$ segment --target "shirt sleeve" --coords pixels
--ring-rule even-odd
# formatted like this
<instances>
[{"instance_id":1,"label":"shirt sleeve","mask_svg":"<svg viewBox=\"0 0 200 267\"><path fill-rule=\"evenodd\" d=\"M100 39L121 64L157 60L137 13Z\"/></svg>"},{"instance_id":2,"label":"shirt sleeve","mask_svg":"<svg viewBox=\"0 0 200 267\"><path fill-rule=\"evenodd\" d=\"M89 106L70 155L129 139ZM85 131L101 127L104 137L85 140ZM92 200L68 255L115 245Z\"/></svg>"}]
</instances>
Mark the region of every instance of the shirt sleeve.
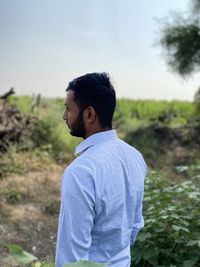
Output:
<instances>
[{"instance_id":1,"label":"shirt sleeve","mask_svg":"<svg viewBox=\"0 0 200 267\"><path fill-rule=\"evenodd\" d=\"M56 267L60 267L64 264L76 261L80 259L88 260L88 256L91 243L91 233L93 226L93 222L95 214L94 209L94 185L92 177L83 169L75 169L77 170L70 169L65 172L63 176L62 183L61 204L59 220L58 233L56 255Z\"/></svg>"},{"instance_id":2,"label":"shirt sleeve","mask_svg":"<svg viewBox=\"0 0 200 267\"><path fill-rule=\"evenodd\" d=\"M139 195L136 208L136 213L133 227L131 235L130 245L132 246L134 243L136 239L138 233L144 226L144 221L142 213L143 194L143 193L142 191Z\"/></svg>"}]
</instances>

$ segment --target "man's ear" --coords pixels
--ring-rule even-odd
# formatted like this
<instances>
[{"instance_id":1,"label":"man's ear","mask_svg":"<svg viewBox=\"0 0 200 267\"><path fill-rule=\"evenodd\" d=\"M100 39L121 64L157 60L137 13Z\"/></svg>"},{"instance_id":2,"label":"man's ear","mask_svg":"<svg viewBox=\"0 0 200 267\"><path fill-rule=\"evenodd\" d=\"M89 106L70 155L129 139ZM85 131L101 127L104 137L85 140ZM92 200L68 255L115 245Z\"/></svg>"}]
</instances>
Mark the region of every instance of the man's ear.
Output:
<instances>
[{"instance_id":1,"label":"man's ear","mask_svg":"<svg viewBox=\"0 0 200 267\"><path fill-rule=\"evenodd\" d=\"M88 106L84 111L84 121L87 123L91 123L95 121L96 117L96 113L95 109L91 106Z\"/></svg>"}]
</instances>

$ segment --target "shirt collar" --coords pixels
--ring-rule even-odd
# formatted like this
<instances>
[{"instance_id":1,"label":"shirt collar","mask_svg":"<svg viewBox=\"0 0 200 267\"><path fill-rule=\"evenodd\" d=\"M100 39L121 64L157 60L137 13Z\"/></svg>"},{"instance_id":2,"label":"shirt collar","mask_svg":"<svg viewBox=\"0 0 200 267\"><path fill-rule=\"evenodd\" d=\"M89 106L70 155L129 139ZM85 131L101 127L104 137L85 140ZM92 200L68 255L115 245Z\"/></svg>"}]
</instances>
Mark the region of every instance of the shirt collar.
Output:
<instances>
[{"instance_id":1,"label":"shirt collar","mask_svg":"<svg viewBox=\"0 0 200 267\"><path fill-rule=\"evenodd\" d=\"M75 151L75 155L78 156L80 155L86 150L90 147L92 146L100 143L109 141L114 139L118 137L117 136L116 130L107 130L109 131L105 131L97 133L96 133L90 136L84 140L76 147Z\"/></svg>"}]
</instances>

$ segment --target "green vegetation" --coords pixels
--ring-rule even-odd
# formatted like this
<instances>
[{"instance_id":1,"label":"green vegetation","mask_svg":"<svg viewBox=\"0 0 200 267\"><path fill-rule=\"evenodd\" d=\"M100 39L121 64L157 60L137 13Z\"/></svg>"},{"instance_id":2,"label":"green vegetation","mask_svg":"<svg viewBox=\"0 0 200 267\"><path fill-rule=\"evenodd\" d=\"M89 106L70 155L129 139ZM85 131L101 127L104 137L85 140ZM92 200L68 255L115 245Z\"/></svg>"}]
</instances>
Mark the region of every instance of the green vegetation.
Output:
<instances>
[{"instance_id":1,"label":"green vegetation","mask_svg":"<svg viewBox=\"0 0 200 267\"><path fill-rule=\"evenodd\" d=\"M23 250L22 247L19 246L14 244L8 244L7 246L10 252L20 264L28 264L36 260L38 259L33 255Z\"/></svg>"},{"instance_id":2,"label":"green vegetation","mask_svg":"<svg viewBox=\"0 0 200 267\"><path fill-rule=\"evenodd\" d=\"M192 126L196 124L197 118L196 107L191 102L185 101L169 101L139 100L119 99L117 102L117 107L115 112L113 125L117 130L120 137L140 150L144 154L145 158L149 164L156 159L158 154L164 154L165 150L160 145L161 142L166 144L174 138L185 144L197 138L198 129ZM8 150L7 156L1 153L1 165L0 177L7 172L21 172L24 167L20 162L20 158L17 154L21 151L30 151L30 153L37 153L47 157L51 157L58 162L68 162L73 158L74 148L81 140L70 136L66 124L62 119L64 108L64 99L40 99L37 106L34 106L35 100L27 96L18 97L14 96L9 98L10 104L14 105L24 114L26 123L23 127L23 131L20 137L19 142L11 145ZM188 130L190 127L192 130Z\"/></svg>"},{"instance_id":3,"label":"green vegetation","mask_svg":"<svg viewBox=\"0 0 200 267\"><path fill-rule=\"evenodd\" d=\"M190 11L184 14L177 14L172 17L173 18L172 23L168 22L163 26L160 42L161 45L167 53L167 58L169 66L177 73L183 76L190 75L195 71L199 70L200 62L200 43L199 39L200 23L200 0L191 0ZM184 15L187 14L187 16Z\"/></svg>"},{"instance_id":4,"label":"green vegetation","mask_svg":"<svg viewBox=\"0 0 200 267\"><path fill-rule=\"evenodd\" d=\"M136 118L140 120L151 121L156 121L170 123L171 120L176 117L183 118L187 120L193 116L194 114L194 107L191 102L187 101L179 101L175 100L173 101L169 101L143 100L118 99L117 108L115 116L115 118L121 117L125 119L128 118Z\"/></svg>"},{"instance_id":5,"label":"green vegetation","mask_svg":"<svg viewBox=\"0 0 200 267\"><path fill-rule=\"evenodd\" d=\"M195 105L188 101L165 101L141 100L119 99L117 102L117 106L114 118L114 126L123 137L128 131L137 129L141 127L143 128L153 123L156 124L172 127L177 127L184 126L197 118ZM31 138L36 145L37 146L41 146L47 143L51 145L54 151L59 152L63 146L70 152L73 152L74 147L77 143L77 139L70 136L67 131L65 122L62 119L64 108L64 99L42 99L39 106L31 114L30 110L31 102L31 97L23 96L25 97L11 97L10 102L16 106L23 112L38 120L32 132Z\"/></svg>"},{"instance_id":6,"label":"green vegetation","mask_svg":"<svg viewBox=\"0 0 200 267\"><path fill-rule=\"evenodd\" d=\"M190 166L177 166L176 171L184 174L185 180L178 183L168 179L164 179L162 175L152 170L146 180L145 187L144 210L145 228L139 233L134 246L131 251L132 257L131 267L170 267L197 267L200 263L200 222L199 218L200 210L199 202L200 196L200 161L195 164ZM44 267L48 266L54 267L53 263L47 262L39 262L30 254L24 251L21 247L14 245L8 245L9 249L19 262L24 264L34 261L31 266L34 267ZM67 266L87 267L106 266L81 261L81 262Z\"/></svg>"},{"instance_id":7,"label":"green vegetation","mask_svg":"<svg viewBox=\"0 0 200 267\"><path fill-rule=\"evenodd\" d=\"M183 182L179 183L165 179L156 172L151 172L146 181L144 203L144 211L145 227L139 234L135 244L132 250L132 267L136 266L145 267L166 267L170 266L177 267L186 267L199 266L200 262L200 222L199 218L200 210L199 202L200 196L200 177L199 173L200 167L200 163L189 167L185 166L181 166L177 167L177 171L185 173L187 179Z\"/></svg>"},{"instance_id":8,"label":"green vegetation","mask_svg":"<svg viewBox=\"0 0 200 267\"><path fill-rule=\"evenodd\" d=\"M31 263L31 267L55 267L54 263L52 262L44 262L42 263L36 260L39 260L33 255L23 250L23 248L17 245L13 244L8 244L7 246L11 254L14 256L18 263L25 265L29 264L29 267ZM81 261L73 262L75 263L66 264L62 267L104 267L108 266L107 264L97 263L92 262L83 260L79 260Z\"/></svg>"},{"instance_id":9,"label":"green vegetation","mask_svg":"<svg viewBox=\"0 0 200 267\"><path fill-rule=\"evenodd\" d=\"M5 193L5 197L7 202L11 204L19 203L19 202L23 200L25 196L24 196L23 192L19 192L21 191L16 188L9 188Z\"/></svg>"},{"instance_id":10,"label":"green vegetation","mask_svg":"<svg viewBox=\"0 0 200 267\"><path fill-rule=\"evenodd\" d=\"M139 234L135 244L131 251L132 255L132 267L191 267L196 267L200 265L200 222L199 218L200 210L199 206L200 192L200 155L199 151L200 139L200 125L198 117L199 111L193 103L185 101L153 101L118 99L114 121L114 125L120 137L141 151L151 170L149 176L146 180L145 188L144 209L145 227ZM3 178L10 173L26 173L34 160L34 166L39 166L35 169L41 169L45 166L55 162L68 164L73 158L74 149L80 140L69 135L66 124L62 119L64 107L64 99L40 99L39 105L33 108L31 97L10 97L10 103L18 108L28 122L27 126L23 128L22 134L17 142L9 142L6 151L2 150L0 154L0 177ZM13 186L3 192L5 202L10 205L17 205L27 201L27 196L23 189ZM47 216L57 216L58 207L51 204L46 206ZM34 260L31 267L53 267L53 263ZM28 256L20 247L9 247L12 254L23 254L23 257ZM87 263L82 262L66 266L91 266ZM12 248L17 250L12 253Z\"/></svg>"},{"instance_id":11,"label":"green vegetation","mask_svg":"<svg viewBox=\"0 0 200 267\"><path fill-rule=\"evenodd\" d=\"M18 153L17 152L17 147L14 143L14 145L10 144L6 153L0 153L0 178L10 173L21 173L23 170L23 166L21 163L21 159Z\"/></svg>"}]
</instances>

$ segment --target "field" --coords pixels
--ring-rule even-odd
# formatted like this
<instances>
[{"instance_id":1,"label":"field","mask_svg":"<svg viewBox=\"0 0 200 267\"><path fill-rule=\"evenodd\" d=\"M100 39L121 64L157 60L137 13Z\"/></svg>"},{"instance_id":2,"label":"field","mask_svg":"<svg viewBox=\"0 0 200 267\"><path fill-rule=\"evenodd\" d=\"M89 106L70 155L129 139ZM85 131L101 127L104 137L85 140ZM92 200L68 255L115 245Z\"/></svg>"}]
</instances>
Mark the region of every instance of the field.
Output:
<instances>
[{"instance_id":1,"label":"field","mask_svg":"<svg viewBox=\"0 0 200 267\"><path fill-rule=\"evenodd\" d=\"M199 205L200 193L200 133L199 107L190 102L176 101L169 102L165 101L119 99L114 119L113 126L121 138L140 150L143 154L149 167L149 174L146 180L144 206L145 227L139 234L134 247L131 251L132 257L132 267L137 266L143 267L172 266L196 267L200 265L200 209ZM12 243L22 246L25 250L37 256L42 261L54 259L58 215L60 202L60 179L64 169L74 157L73 150L80 140L70 136L62 117L64 106L64 99L44 99L22 96L20 97L11 97L7 106L14 105L19 111L18 119L11 116L10 121L18 121L20 132L15 139L5 135L1 140L0 167L0 267L7 267L19 266L10 254L5 244Z\"/></svg>"}]
</instances>

